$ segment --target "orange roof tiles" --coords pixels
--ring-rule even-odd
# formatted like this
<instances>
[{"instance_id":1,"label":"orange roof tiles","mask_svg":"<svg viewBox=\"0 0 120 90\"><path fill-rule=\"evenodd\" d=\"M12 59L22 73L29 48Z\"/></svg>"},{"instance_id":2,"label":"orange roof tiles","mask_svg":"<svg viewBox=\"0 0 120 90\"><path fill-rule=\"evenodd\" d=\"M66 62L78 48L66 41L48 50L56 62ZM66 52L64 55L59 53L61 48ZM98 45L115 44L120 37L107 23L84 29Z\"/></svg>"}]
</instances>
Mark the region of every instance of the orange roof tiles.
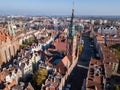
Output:
<instances>
[{"instance_id":1,"label":"orange roof tiles","mask_svg":"<svg viewBox=\"0 0 120 90\"><path fill-rule=\"evenodd\" d=\"M9 71L8 70L4 70L4 71L0 73L0 79L5 79L5 78L9 73Z\"/></svg>"},{"instance_id":2,"label":"orange roof tiles","mask_svg":"<svg viewBox=\"0 0 120 90\"><path fill-rule=\"evenodd\" d=\"M66 67L66 65L70 66L71 64L70 60L68 56L65 56L62 60L63 63Z\"/></svg>"},{"instance_id":3,"label":"orange roof tiles","mask_svg":"<svg viewBox=\"0 0 120 90\"><path fill-rule=\"evenodd\" d=\"M86 90L102 90L102 84L103 82L102 83L103 76L101 72L103 71L98 70L101 68L102 70L102 65L103 65L102 61L98 60L92 59L90 62L88 74L88 78L87 76L88 79L86 85ZM100 71L98 72L96 74L96 71ZM100 73L99 74L99 72L100 72Z\"/></svg>"},{"instance_id":4,"label":"orange roof tiles","mask_svg":"<svg viewBox=\"0 0 120 90\"><path fill-rule=\"evenodd\" d=\"M100 81L102 80L102 76L94 76L94 81L95 81L99 84L103 83Z\"/></svg>"},{"instance_id":5,"label":"orange roof tiles","mask_svg":"<svg viewBox=\"0 0 120 90\"><path fill-rule=\"evenodd\" d=\"M113 63L118 64L116 63L120 63L119 62L114 52L113 52L107 47L102 44L100 44L100 45L102 49L103 55L104 61L103 59L104 64L105 72L106 77L111 77L113 70L112 72L113 64Z\"/></svg>"},{"instance_id":6,"label":"orange roof tiles","mask_svg":"<svg viewBox=\"0 0 120 90\"><path fill-rule=\"evenodd\" d=\"M96 39L97 37L97 41L104 41L104 39L101 35L97 35Z\"/></svg>"},{"instance_id":7,"label":"orange roof tiles","mask_svg":"<svg viewBox=\"0 0 120 90\"><path fill-rule=\"evenodd\" d=\"M112 73L112 63L111 65L107 64L104 64L105 69L105 73L106 77L111 77Z\"/></svg>"},{"instance_id":8,"label":"orange roof tiles","mask_svg":"<svg viewBox=\"0 0 120 90\"><path fill-rule=\"evenodd\" d=\"M104 62L116 62L117 64L118 60L114 52L113 52L107 47L102 44L101 43L102 53L103 51Z\"/></svg>"},{"instance_id":9,"label":"orange roof tiles","mask_svg":"<svg viewBox=\"0 0 120 90\"><path fill-rule=\"evenodd\" d=\"M8 37L11 41L12 40L12 36L11 36L8 34L0 32L0 41L2 41L6 42L7 40Z\"/></svg>"},{"instance_id":10,"label":"orange roof tiles","mask_svg":"<svg viewBox=\"0 0 120 90\"><path fill-rule=\"evenodd\" d=\"M55 45L57 50L60 51L66 51L67 49L67 43L63 42L55 42L54 45Z\"/></svg>"},{"instance_id":11,"label":"orange roof tiles","mask_svg":"<svg viewBox=\"0 0 120 90\"><path fill-rule=\"evenodd\" d=\"M55 66L58 72L62 74L65 74L67 70L70 66L71 64L71 60L69 56L66 56Z\"/></svg>"},{"instance_id":12,"label":"orange roof tiles","mask_svg":"<svg viewBox=\"0 0 120 90\"><path fill-rule=\"evenodd\" d=\"M17 85L17 82L15 80L11 82L6 88L4 88L4 90L11 90L9 88L12 88L14 86ZM8 88L8 87L10 87Z\"/></svg>"},{"instance_id":13,"label":"orange roof tiles","mask_svg":"<svg viewBox=\"0 0 120 90\"><path fill-rule=\"evenodd\" d=\"M50 86L46 86L44 87L49 89L47 90L56 90L58 86L58 83L56 82L47 81L45 84L45 85L49 85ZM45 88L45 90L46 90L46 89Z\"/></svg>"}]
</instances>

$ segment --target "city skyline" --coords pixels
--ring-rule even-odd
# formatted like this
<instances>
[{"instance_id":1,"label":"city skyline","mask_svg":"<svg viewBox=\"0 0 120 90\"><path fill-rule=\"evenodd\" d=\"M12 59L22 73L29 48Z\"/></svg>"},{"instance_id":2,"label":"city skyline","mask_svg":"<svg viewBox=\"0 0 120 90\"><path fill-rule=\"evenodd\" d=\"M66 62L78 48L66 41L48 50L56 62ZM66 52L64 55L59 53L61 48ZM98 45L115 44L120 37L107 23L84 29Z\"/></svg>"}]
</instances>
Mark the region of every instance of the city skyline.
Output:
<instances>
[{"instance_id":1,"label":"city skyline","mask_svg":"<svg viewBox=\"0 0 120 90\"><path fill-rule=\"evenodd\" d=\"M72 1L73 0L50 0L52 1L46 0L9 0L11 1L7 0L1 0L0 7L0 12L1 12L0 14L3 15L71 15ZM75 15L120 15L120 11L119 10L120 6L119 5L120 1L119 0L113 1L115 0L90 0L92 1L88 0L75 0Z\"/></svg>"}]
</instances>

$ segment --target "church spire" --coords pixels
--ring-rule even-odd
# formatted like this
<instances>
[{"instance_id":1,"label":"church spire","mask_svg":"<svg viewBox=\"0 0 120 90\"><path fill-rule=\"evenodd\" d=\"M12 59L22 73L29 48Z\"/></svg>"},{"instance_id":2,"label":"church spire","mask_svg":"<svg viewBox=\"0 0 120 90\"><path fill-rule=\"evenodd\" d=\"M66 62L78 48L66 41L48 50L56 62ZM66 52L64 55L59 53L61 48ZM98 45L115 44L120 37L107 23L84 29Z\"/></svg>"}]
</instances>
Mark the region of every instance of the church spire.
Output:
<instances>
[{"instance_id":1,"label":"church spire","mask_svg":"<svg viewBox=\"0 0 120 90\"><path fill-rule=\"evenodd\" d=\"M73 0L72 13L70 25L69 36L69 37L73 37L75 34L74 28L75 30L73 23L74 25L73 21L74 17L74 0Z\"/></svg>"},{"instance_id":2,"label":"church spire","mask_svg":"<svg viewBox=\"0 0 120 90\"><path fill-rule=\"evenodd\" d=\"M10 22L8 20L8 31L11 36L12 32L10 25Z\"/></svg>"},{"instance_id":3,"label":"church spire","mask_svg":"<svg viewBox=\"0 0 120 90\"><path fill-rule=\"evenodd\" d=\"M70 24L68 38L68 48L67 55L72 55L73 45L72 47L73 43L73 36L75 35L75 31L73 30L75 30L73 21L74 17L74 0L73 0L72 13Z\"/></svg>"},{"instance_id":4,"label":"church spire","mask_svg":"<svg viewBox=\"0 0 120 90\"><path fill-rule=\"evenodd\" d=\"M15 36L15 32L12 21L11 20L12 27L11 25L12 29L12 35Z\"/></svg>"},{"instance_id":5,"label":"church spire","mask_svg":"<svg viewBox=\"0 0 120 90\"><path fill-rule=\"evenodd\" d=\"M12 21L8 21L8 31L10 35L15 36L15 33Z\"/></svg>"},{"instance_id":6,"label":"church spire","mask_svg":"<svg viewBox=\"0 0 120 90\"><path fill-rule=\"evenodd\" d=\"M73 0L72 4L73 3L72 11L73 13L73 18L74 16L74 0Z\"/></svg>"}]
</instances>

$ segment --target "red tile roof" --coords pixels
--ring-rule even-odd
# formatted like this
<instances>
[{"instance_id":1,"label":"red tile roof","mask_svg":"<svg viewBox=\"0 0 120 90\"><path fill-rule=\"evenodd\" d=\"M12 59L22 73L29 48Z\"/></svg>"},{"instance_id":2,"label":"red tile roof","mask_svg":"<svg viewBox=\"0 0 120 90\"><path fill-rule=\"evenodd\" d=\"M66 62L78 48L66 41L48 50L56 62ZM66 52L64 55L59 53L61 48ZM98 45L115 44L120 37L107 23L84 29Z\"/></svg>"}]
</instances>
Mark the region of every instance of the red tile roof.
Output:
<instances>
[{"instance_id":1,"label":"red tile roof","mask_svg":"<svg viewBox=\"0 0 120 90\"><path fill-rule=\"evenodd\" d=\"M55 42L54 44L57 50L60 51L67 51L67 43L65 42Z\"/></svg>"},{"instance_id":2,"label":"red tile roof","mask_svg":"<svg viewBox=\"0 0 120 90\"><path fill-rule=\"evenodd\" d=\"M65 56L55 67L59 73L64 74L65 74L67 70L70 66L71 64L71 60L69 56Z\"/></svg>"},{"instance_id":3,"label":"red tile roof","mask_svg":"<svg viewBox=\"0 0 120 90\"><path fill-rule=\"evenodd\" d=\"M103 81L102 83L103 78L102 71L98 70L101 68L101 70L103 65L102 61L98 60L92 59L90 62L88 74L87 80L85 81L87 81L86 84L86 90L102 90L102 85ZM96 68L96 69L95 70L95 68ZM97 73L97 71L98 71L98 72Z\"/></svg>"},{"instance_id":4,"label":"red tile roof","mask_svg":"<svg viewBox=\"0 0 120 90\"><path fill-rule=\"evenodd\" d=\"M47 81L45 84L44 88L43 86L44 89L42 90L46 90L47 87L48 89L49 90L56 90L58 86L58 83L56 82Z\"/></svg>"},{"instance_id":5,"label":"red tile roof","mask_svg":"<svg viewBox=\"0 0 120 90\"><path fill-rule=\"evenodd\" d=\"M103 61L105 70L105 74L107 78L111 77L113 70L112 71L114 63L117 64L120 62L118 61L117 57L114 52L109 49L109 48L102 44L100 44L102 50L103 56ZM117 67L118 66L114 67L117 68Z\"/></svg>"},{"instance_id":6,"label":"red tile roof","mask_svg":"<svg viewBox=\"0 0 120 90\"><path fill-rule=\"evenodd\" d=\"M4 88L4 90L10 90L13 86L17 85L17 82L16 81L13 81L7 87ZM8 88L8 87L10 87ZM10 89L9 88L10 88Z\"/></svg>"},{"instance_id":7,"label":"red tile roof","mask_svg":"<svg viewBox=\"0 0 120 90\"><path fill-rule=\"evenodd\" d=\"M97 41L104 41L104 39L101 35L97 35L96 39L97 37Z\"/></svg>"},{"instance_id":8,"label":"red tile roof","mask_svg":"<svg viewBox=\"0 0 120 90\"><path fill-rule=\"evenodd\" d=\"M12 40L12 36L11 36L8 34L0 32L0 41L6 42L7 40L7 38L11 40Z\"/></svg>"}]
</instances>

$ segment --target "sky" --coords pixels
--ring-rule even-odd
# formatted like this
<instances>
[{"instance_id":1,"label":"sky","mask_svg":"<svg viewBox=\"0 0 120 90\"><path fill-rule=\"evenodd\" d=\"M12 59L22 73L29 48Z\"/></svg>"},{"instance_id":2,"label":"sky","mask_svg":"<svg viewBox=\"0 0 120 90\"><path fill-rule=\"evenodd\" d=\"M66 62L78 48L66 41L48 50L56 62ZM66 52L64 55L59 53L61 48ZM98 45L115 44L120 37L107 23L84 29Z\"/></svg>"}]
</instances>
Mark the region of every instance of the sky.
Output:
<instances>
[{"instance_id":1,"label":"sky","mask_svg":"<svg viewBox=\"0 0 120 90\"><path fill-rule=\"evenodd\" d=\"M2 13L2 15L6 14L17 15L71 15L72 4L72 0L0 0L0 16ZM120 15L120 0L75 0L75 15Z\"/></svg>"}]
</instances>

